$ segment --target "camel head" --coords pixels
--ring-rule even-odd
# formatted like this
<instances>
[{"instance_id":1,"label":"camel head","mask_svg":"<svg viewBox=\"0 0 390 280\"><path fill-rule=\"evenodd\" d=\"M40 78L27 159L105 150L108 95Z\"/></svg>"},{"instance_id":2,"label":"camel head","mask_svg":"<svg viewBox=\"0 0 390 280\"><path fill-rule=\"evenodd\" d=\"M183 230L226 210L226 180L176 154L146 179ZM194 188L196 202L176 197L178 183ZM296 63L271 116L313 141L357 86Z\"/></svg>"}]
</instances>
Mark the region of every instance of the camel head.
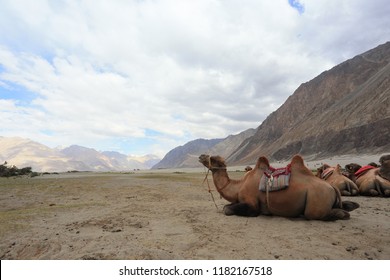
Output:
<instances>
[{"instance_id":1,"label":"camel head","mask_svg":"<svg viewBox=\"0 0 390 280\"><path fill-rule=\"evenodd\" d=\"M390 155L383 155L379 160L381 166L379 170L379 172L380 176L389 181L390 181Z\"/></svg>"},{"instance_id":2,"label":"camel head","mask_svg":"<svg viewBox=\"0 0 390 280\"><path fill-rule=\"evenodd\" d=\"M351 163L346 165L345 164L345 168L348 173L353 174L358 171L361 167L359 164Z\"/></svg>"},{"instance_id":3,"label":"camel head","mask_svg":"<svg viewBox=\"0 0 390 280\"><path fill-rule=\"evenodd\" d=\"M199 162L201 163L207 168L212 171L215 171L221 169L226 169L226 166L225 161L222 157L218 156L211 156L203 154L200 156L199 157Z\"/></svg>"},{"instance_id":4,"label":"camel head","mask_svg":"<svg viewBox=\"0 0 390 280\"><path fill-rule=\"evenodd\" d=\"M379 160L380 164L383 165L390 165L390 155L383 155Z\"/></svg>"},{"instance_id":5,"label":"camel head","mask_svg":"<svg viewBox=\"0 0 390 280\"><path fill-rule=\"evenodd\" d=\"M252 170L252 167L250 166L246 166L245 169L246 173L247 172Z\"/></svg>"}]
</instances>

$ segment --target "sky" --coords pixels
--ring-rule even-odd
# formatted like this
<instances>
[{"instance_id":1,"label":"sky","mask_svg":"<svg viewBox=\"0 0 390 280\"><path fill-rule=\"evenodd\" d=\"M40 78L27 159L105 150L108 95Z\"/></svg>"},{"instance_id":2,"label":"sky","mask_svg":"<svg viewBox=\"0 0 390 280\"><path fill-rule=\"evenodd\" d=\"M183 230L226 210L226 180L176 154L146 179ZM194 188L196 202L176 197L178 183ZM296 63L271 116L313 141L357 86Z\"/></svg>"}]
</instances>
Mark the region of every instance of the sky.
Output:
<instances>
[{"instance_id":1,"label":"sky","mask_svg":"<svg viewBox=\"0 0 390 280\"><path fill-rule=\"evenodd\" d=\"M116 151L131 155L155 154L162 157L173 148L199 138L224 138L251 128L257 128L268 115L280 107L299 85L313 79L321 73L344 61L390 40L390 7L387 0L196 0L154 0L114 1L92 0L79 1L13 0L0 0L0 136L28 138L51 147L64 147L75 144L103 151Z\"/></svg>"}]
</instances>

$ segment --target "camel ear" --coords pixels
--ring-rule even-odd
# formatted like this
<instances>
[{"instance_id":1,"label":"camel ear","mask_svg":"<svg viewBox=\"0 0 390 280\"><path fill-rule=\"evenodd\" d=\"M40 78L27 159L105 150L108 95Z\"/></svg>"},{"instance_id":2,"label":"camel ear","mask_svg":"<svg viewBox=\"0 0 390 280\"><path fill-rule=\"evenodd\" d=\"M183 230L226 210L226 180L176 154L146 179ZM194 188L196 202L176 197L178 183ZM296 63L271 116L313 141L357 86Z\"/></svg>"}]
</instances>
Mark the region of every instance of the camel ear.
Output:
<instances>
[{"instance_id":1,"label":"camel ear","mask_svg":"<svg viewBox=\"0 0 390 280\"><path fill-rule=\"evenodd\" d=\"M264 156L260 156L256 164L256 168L264 169L268 169L270 165L268 159Z\"/></svg>"},{"instance_id":2,"label":"camel ear","mask_svg":"<svg viewBox=\"0 0 390 280\"><path fill-rule=\"evenodd\" d=\"M335 172L339 173L340 175L341 173L341 168L340 164L337 164L335 168Z\"/></svg>"}]
</instances>

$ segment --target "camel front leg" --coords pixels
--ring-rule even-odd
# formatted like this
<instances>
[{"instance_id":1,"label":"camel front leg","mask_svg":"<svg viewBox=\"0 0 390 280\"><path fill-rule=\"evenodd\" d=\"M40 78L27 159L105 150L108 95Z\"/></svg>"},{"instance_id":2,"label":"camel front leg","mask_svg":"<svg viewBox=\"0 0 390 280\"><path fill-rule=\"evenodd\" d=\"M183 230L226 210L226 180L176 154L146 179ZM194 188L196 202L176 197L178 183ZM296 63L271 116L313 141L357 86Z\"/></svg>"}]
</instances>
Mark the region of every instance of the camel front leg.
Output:
<instances>
[{"instance_id":1,"label":"camel front leg","mask_svg":"<svg viewBox=\"0 0 390 280\"><path fill-rule=\"evenodd\" d=\"M258 207L255 207L247 203L242 203L238 202L240 203L235 203L229 204L224 206L224 214L228 216L233 215L251 217L255 217L259 215L260 213Z\"/></svg>"}]
</instances>

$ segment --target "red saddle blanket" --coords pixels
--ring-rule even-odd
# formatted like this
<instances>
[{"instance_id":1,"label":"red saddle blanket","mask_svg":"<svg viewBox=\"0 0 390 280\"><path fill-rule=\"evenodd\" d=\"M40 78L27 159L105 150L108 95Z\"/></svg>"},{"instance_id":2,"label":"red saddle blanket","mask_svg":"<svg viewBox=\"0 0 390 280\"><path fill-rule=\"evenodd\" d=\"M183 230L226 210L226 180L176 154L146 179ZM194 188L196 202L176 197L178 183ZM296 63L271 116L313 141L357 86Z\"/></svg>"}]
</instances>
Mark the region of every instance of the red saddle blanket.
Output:
<instances>
[{"instance_id":1,"label":"red saddle blanket","mask_svg":"<svg viewBox=\"0 0 390 280\"><path fill-rule=\"evenodd\" d=\"M283 168L275 168L271 167L267 170L265 171L263 176L261 177L259 185L259 190L264 192L268 191L269 192L282 190L287 188L289 184L290 175L291 171L291 165L289 165Z\"/></svg>"},{"instance_id":2,"label":"red saddle blanket","mask_svg":"<svg viewBox=\"0 0 390 280\"><path fill-rule=\"evenodd\" d=\"M358 177L359 177L368 171L368 170L376 168L370 165L366 165L368 166L364 166L360 168L356 173L355 171L355 176Z\"/></svg>"}]
</instances>

